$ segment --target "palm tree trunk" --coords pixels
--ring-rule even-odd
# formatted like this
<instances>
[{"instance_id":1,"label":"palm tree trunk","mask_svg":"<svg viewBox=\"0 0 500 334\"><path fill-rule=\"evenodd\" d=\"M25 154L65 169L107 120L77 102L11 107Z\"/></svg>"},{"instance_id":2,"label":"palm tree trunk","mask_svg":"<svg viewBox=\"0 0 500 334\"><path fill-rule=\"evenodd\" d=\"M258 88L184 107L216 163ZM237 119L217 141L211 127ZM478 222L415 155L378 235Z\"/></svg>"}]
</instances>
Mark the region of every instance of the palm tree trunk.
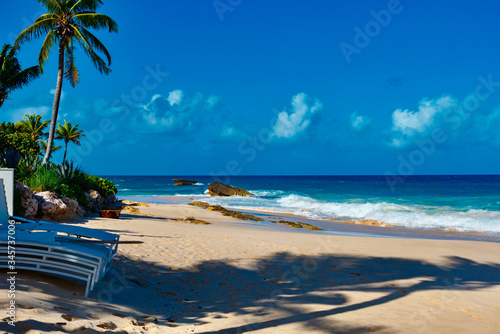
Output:
<instances>
[{"instance_id":1,"label":"palm tree trunk","mask_svg":"<svg viewBox=\"0 0 500 334\"><path fill-rule=\"evenodd\" d=\"M63 164L64 164L67 152L68 142L67 140L65 143L65 149L63 159Z\"/></svg>"},{"instance_id":2,"label":"palm tree trunk","mask_svg":"<svg viewBox=\"0 0 500 334\"><path fill-rule=\"evenodd\" d=\"M43 164L48 163L51 157L51 154L53 143L59 108L60 101L62 89L64 69L64 59L65 55L64 48L64 41L65 40L61 39L59 45L59 52L58 75L56 89L54 98L52 115L47 146L47 148L43 162Z\"/></svg>"}]
</instances>

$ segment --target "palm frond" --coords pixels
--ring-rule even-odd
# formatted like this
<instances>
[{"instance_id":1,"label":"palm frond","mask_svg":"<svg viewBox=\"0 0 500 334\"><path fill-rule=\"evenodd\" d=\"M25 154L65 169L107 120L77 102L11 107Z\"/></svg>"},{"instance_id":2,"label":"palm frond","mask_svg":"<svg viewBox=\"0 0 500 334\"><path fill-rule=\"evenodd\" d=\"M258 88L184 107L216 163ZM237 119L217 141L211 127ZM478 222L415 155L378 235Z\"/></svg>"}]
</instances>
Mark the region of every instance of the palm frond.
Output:
<instances>
[{"instance_id":1,"label":"palm frond","mask_svg":"<svg viewBox=\"0 0 500 334\"><path fill-rule=\"evenodd\" d=\"M100 56L96 54L92 47L92 46L82 34L78 28L75 28L74 32L75 36L82 47L87 54L91 59L94 65L99 71L100 72L104 74L108 74L112 71L107 66L105 62Z\"/></svg>"},{"instance_id":2,"label":"palm frond","mask_svg":"<svg viewBox=\"0 0 500 334\"><path fill-rule=\"evenodd\" d=\"M80 13L78 12L91 11L96 11L98 7L102 4L103 4L101 0L78 0L72 7L69 11Z\"/></svg>"},{"instance_id":3,"label":"palm frond","mask_svg":"<svg viewBox=\"0 0 500 334\"><path fill-rule=\"evenodd\" d=\"M39 59L38 59L41 71L43 74L43 67L46 61L48 60L50 51L54 46L56 41L54 31L52 28L48 33L43 43L41 50L40 49Z\"/></svg>"},{"instance_id":4,"label":"palm frond","mask_svg":"<svg viewBox=\"0 0 500 334\"><path fill-rule=\"evenodd\" d=\"M65 74L66 80L67 78L70 83L72 87L76 86L79 80L79 72L77 68L76 69L74 53L75 49L73 41L70 41L66 47L65 71Z\"/></svg>"},{"instance_id":5,"label":"palm frond","mask_svg":"<svg viewBox=\"0 0 500 334\"><path fill-rule=\"evenodd\" d=\"M106 15L93 12L83 12L75 15L74 18L76 22L85 28L101 29L106 28L111 32L118 32L118 26L116 22L108 16Z\"/></svg>"},{"instance_id":6,"label":"palm frond","mask_svg":"<svg viewBox=\"0 0 500 334\"><path fill-rule=\"evenodd\" d=\"M53 18L49 18L38 21L20 33L15 42L15 46L31 40L38 38L52 30L52 29L56 22Z\"/></svg>"},{"instance_id":7,"label":"palm frond","mask_svg":"<svg viewBox=\"0 0 500 334\"><path fill-rule=\"evenodd\" d=\"M2 86L6 86L12 90L21 88L29 83L33 80L39 77L40 73L40 66L34 66L29 68L22 70L18 72L12 76L4 83L2 83Z\"/></svg>"},{"instance_id":8,"label":"palm frond","mask_svg":"<svg viewBox=\"0 0 500 334\"><path fill-rule=\"evenodd\" d=\"M35 20L35 23L46 19L50 19L57 20L58 15L53 13L47 13L42 15Z\"/></svg>"},{"instance_id":9,"label":"palm frond","mask_svg":"<svg viewBox=\"0 0 500 334\"><path fill-rule=\"evenodd\" d=\"M40 75L40 69L37 65L23 70L16 56L19 49L18 45L13 47L7 44L2 47L0 54L0 107L4 101L13 90L18 89L26 85Z\"/></svg>"},{"instance_id":10,"label":"palm frond","mask_svg":"<svg viewBox=\"0 0 500 334\"><path fill-rule=\"evenodd\" d=\"M49 13L61 14L63 11L63 9L60 4L58 0L37 0L37 2L46 8Z\"/></svg>"},{"instance_id":11,"label":"palm frond","mask_svg":"<svg viewBox=\"0 0 500 334\"><path fill-rule=\"evenodd\" d=\"M82 27L79 27L80 33L85 37L87 41L92 47L94 49L98 51L103 53L106 57L108 61L108 66L111 65L111 57L107 49L106 48L99 39L98 39L91 33L86 29Z\"/></svg>"},{"instance_id":12,"label":"palm frond","mask_svg":"<svg viewBox=\"0 0 500 334\"><path fill-rule=\"evenodd\" d=\"M40 140L41 148L42 146L43 151L46 151L47 149L47 142L43 140ZM53 153L61 149L62 147L63 146L59 146L53 145L51 151L51 153Z\"/></svg>"}]
</instances>

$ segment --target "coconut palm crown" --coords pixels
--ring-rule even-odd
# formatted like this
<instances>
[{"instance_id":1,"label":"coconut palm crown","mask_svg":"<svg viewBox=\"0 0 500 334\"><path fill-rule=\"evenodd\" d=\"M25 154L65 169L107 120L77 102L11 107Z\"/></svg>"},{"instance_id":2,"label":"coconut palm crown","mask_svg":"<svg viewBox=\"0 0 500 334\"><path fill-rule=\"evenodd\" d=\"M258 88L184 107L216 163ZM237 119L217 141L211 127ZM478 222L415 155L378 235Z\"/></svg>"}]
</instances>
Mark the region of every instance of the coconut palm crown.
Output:
<instances>
[{"instance_id":1,"label":"coconut palm crown","mask_svg":"<svg viewBox=\"0 0 500 334\"><path fill-rule=\"evenodd\" d=\"M71 123L64 120L64 126L58 123L58 127L56 130L56 139L60 140L64 140L65 144L65 149L63 159L63 164L64 164L66 157L68 144L70 141L78 146L81 146L79 139L84 136L83 131L78 129L78 124L72 126Z\"/></svg>"},{"instance_id":2,"label":"coconut palm crown","mask_svg":"<svg viewBox=\"0 0 500 334\"><path fill-rule=\"evenodd\" d=\"M58 50L58 75L46 153L44 159L44 163L48 162L51 154L56 126L63 81L64 76L74 88L79 80L79 73L75 64L75 52L77 44L82 48L97 69L102 73L106 75L110 73L111 58L107 48L87 29L106 29L110 32L118 32L117 23L109 17L95 12L103 2L99 0L35 0L47 9L47 13L42 15L29 27L19 34L15 45L45 36L39 56L39 65L42 72L44 65L48 59L50 51L57 46ZM98 52L104 55L107 61L102 59Z\"/></svg>"},{"instance_id":3,"label":"coconut palm crown","mask_svg":"<svg viewBox=\"0 0 500 334\"><path fill-rule=\"evenodd\" d=\"M42 116L34 114L31 115L27 113L24 119L16 123L16 127L22 132L27 133L35 140L40 140L47 135L44 131L48 125L49 121L42 121Z\"/></svg>"},{"instance_id":4,"label":"coconut palm crown","mask_svg":"<svg viewBox=\"0 0 500 334\"><path fill-rule=\"evenodd\" d=\"M5 44L0 52L0 108L8 97L9 94L15 90L21 88L29 83L40 75L40 70L39 66L30 67L23 70L16 56L19 49L19 47L13 47L9 44Z\"/></svg>"}]
</instances>

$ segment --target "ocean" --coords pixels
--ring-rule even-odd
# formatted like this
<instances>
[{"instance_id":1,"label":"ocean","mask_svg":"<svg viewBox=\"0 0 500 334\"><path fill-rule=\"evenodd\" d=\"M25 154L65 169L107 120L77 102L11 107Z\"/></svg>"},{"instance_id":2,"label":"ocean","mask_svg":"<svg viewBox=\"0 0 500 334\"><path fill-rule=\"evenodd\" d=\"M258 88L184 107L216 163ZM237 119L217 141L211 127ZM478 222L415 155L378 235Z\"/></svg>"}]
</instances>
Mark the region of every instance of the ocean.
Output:
<instances>
[{"instance_id":1,"label":"ocean","mask_svg":"<svg viewBox=\"0 0 500 334\"><path fill-rule=\"evenodd\" d=\"M235 209L248 210L267 210L279 213L291 213L311 219L371 219L396 226L426 230L438 230L445 229L493 234L500 233L500 175L456 176L407 176L395 185L388 182L384 176L236 176L220 181L251 191L257 197L210 197L206 193L209 184L215 181L211 176L176 176L107 176L119 189L118 197L155 203L190 203L192 198ZM198 181L197 185L175 187L171 178L179 178Z\"/></svg>"}]
</instances>

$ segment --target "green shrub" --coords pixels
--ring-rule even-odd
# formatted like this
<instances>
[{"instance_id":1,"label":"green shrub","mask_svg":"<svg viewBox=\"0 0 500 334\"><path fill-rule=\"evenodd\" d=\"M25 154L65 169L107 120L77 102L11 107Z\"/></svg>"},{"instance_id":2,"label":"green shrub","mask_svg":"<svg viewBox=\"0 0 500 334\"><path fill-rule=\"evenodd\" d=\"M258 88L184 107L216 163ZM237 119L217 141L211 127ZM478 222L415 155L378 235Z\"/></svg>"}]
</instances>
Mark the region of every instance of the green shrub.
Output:
<instances>
[{"instance_id":1,"label":"green shrub","mask_svg":"<svg viewBox=\"0 0 500 334\"><path fill-rule=\"evenodd\" d=\"M57 189L60 184L60 178L57 173L53 168L48 168L44 167L38 169L36 173L29 179L27 181L27 185L31 190L33 192L52 191L53 193Z\"/></svg>"},{"instance_id":2,"label":"green shrub","mask_svg":"<svg viewBox=\"0 0 500 334\"><path fill-rule=\"evenodd\" d=\"M14 189L14 215L17 216L21 217L25 217L25 214L26 210L24 206L22 206L22 196L19 190L18 189Z\"/></svg>"},{"instance_id":3,"label":"green shrub","mask_svg":"<svg viewBox=\"0 0 500 334\"><path fill-rule=\"evenodd\" d=\"M63 183L62 185L61 183L57 189L57 192L62 196L71 198L75 198L76 196L74 189L73 189L68 185Z\"/></svg>"},{"instance_id":4,"label":"green shrub","mask_svg":"<svg viewBox=\"0 0 500 334\"><path fill-rule=\"evenodd\" d=\"M86 191L92 189L98 191L102 196L106 197L112 194L116 194L118 191L113 182L103 178L98 177L91 175L85 174L84 179L84 187Z\"/></svg>"}]
</instances>

